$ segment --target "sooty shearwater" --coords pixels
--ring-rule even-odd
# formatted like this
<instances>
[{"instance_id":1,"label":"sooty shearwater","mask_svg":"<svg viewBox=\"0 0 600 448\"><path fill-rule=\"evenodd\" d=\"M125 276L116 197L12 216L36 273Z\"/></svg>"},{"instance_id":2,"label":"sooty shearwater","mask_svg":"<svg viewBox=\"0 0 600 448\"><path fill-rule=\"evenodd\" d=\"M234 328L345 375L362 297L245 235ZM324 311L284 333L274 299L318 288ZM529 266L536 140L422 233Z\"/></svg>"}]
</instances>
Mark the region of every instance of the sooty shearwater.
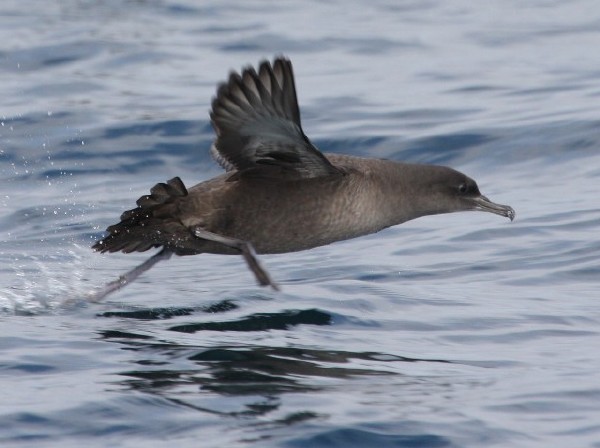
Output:
<instances>
[{"instance_id":1,"label":"sooty shearwater","mask_svg":"<svg viewBox=\"0 0 600 448\"><path fill-rule=\"evenodd\" d=\"M120 222L107 228L107 237L94 244L93 249L102 252L137 252L159 247L163 249L144 263L90 296L91 300L98 300L133 280L160 260L176 255L188 255L205 253L242 255L260 284L278 288L254 255L298 251L368 234L426 215L475 210L489 212L513 219L516 214L511 207L494 203L481 194L474 180L448 167L407 163L337 154L322 154L309 140L302 130L291 61L284 57L277 57L272 64L264 60L257 70L247 66L240 74L232 72L227 82L220 84L209 115L217 136L210 151L226 173L187 189L179 177L154 185L149 194L138 198L137 207L122 214Z\"/></svg>"}]
</instances>

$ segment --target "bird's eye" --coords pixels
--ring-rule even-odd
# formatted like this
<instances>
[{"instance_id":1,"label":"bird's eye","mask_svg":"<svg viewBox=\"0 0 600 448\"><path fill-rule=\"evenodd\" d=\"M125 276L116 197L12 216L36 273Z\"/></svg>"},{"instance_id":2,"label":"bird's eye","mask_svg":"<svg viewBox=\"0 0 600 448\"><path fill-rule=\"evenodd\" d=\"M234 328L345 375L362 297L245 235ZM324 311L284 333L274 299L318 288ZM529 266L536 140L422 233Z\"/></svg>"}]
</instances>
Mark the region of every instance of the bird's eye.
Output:
<instances>
[{"instance_id":1,"label":"bird's eye","mask_svg":"<svg viewBox=\"0 0 600 448\"><path fill-rule=\"evenodd\" d=\"M468 189L468 187L466 183L461 183L458 188L459 193L463 194L467 193Z\"/></svg>"}]
</instances>

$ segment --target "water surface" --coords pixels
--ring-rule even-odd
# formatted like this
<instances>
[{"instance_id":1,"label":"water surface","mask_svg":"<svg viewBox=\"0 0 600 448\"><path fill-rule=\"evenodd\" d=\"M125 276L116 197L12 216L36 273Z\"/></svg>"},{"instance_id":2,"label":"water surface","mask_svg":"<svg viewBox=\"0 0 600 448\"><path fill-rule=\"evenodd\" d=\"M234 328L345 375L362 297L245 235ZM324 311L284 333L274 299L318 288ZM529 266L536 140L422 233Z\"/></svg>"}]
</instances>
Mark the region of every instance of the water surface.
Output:
<instances>
[{"instance_id":1,"label":"water surface","mask_svg":"<svg viewBox=\"0 0 600 448\"><path fill-rule=\"evenodd\" d=\"M56 4L8 0L0 8L0 93L3 99L0 114L0 379L0 443L4 446L201 446L363 447L600 446L599 306L600 251L598 186L600 182L600 61L594 54L600 43L600 9L593 1L557 2L370 2L219 2L198 4L191 1L106 2L64 1ZM84 294L144 260L149 254L95 254L89 248L115 220L154 184L178 175L189 186L221 172L207 152L213 137L207 114L215 88L229 71L283 53L293 59L305 131L322 150L452 166L475 178L486 195L517 210L516 222L478 213L426 217L370 236L298 253L261 257L283 292L260 289L239 257L201 256L171 259L101 304L86 304Z\"/></svg>"}]
</instances>

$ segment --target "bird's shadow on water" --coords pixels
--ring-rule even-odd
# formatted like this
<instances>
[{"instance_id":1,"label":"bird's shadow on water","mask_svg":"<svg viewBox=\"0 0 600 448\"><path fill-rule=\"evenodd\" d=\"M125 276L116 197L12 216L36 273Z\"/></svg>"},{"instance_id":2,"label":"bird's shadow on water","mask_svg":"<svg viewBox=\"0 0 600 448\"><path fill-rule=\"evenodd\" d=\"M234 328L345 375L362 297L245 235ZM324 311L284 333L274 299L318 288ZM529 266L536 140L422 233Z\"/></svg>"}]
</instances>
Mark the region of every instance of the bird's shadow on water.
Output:
<instances>
[{"instance_id":1,"label":"bird's shadow on water","mask_svg":"<svg viewBox=\"0 0 600 448\"><path fill-rule=\"evenodd\" d=\"M450 363L446 360L418 359L377 352L362 352L300 347L260 345L260 336L271 330L290 331L299 325L329 326L334 324L334 315L320 309L288 310L272 313L256 313L223 321L223 315L240 307L232 301L224 300L208 306L199 308L161 308L125 311L109 311L98 315L107 319L166 320L184 317L189 322L166 327L159 337L129 330L123 331L113 329L100 331L100 339L119 344L131 354L131 362L138 367L117 372L123 379L117 382L124 388L159 396L175 405L204 412L232 417L265 416L281 407L281 394L294 393L314 393L332 386L331 381L336 379L346 381L354 378L399 375L397 363L431 362L438 363ZM227 337L245 332L252 335L239 337L228 343L212 339L205 345L195 345L207 339L195 337L190 344L182 343L179 335L199 333L204 331L221 332ZM321 417L317 412L307 411L270 423L288 425ZM193 322L194 315L220 314L220 320ZM213 400L215 396L235 402L236 406L227 406L225 410ZM168 341L170 331L177 342Z\"/></svg>"}]
</instances>

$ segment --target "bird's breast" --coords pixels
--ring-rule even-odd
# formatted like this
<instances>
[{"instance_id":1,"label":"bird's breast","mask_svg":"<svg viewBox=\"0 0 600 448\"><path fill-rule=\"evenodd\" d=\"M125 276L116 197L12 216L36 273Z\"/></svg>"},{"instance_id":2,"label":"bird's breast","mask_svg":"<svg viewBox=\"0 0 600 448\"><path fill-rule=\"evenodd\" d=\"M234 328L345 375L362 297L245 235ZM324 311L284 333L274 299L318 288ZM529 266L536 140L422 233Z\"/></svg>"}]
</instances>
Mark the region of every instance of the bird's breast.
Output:
<instances>
[{"instance_id":1,"label":"bird's breast","mask_svg":"<svg viewBox=\"0 0 600 448\"><path fill-rule=\"evenodd\" d=\"M336 178L326 178L306 179L289 182L279 182L272 180L257 180L241 181L216 203L212 200L212 215L205 221L210 222L210 231L234 238L251 242L258 253L281 253L303 250L371 233L379 230L388 224L381 219L381 211L377 211L378 197L376 189L366 184L365 179L359 176L346 175Z\"/></svg>"}]
</instances>

